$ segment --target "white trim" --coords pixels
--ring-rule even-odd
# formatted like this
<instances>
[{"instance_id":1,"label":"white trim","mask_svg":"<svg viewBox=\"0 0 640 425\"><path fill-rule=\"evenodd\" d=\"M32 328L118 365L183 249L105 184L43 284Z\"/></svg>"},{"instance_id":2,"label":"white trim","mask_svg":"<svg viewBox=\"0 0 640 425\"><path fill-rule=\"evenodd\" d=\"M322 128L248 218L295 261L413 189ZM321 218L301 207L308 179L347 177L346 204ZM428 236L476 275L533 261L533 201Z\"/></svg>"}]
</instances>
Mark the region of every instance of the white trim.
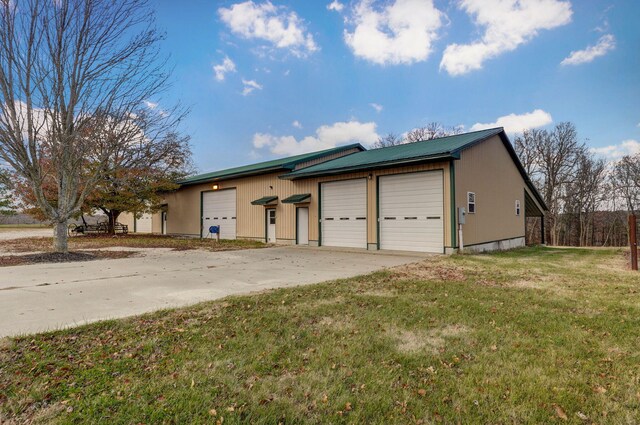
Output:
<instances>
[{"instance_id":1,"label":"white trim","mask_svg":"<svg viewBox=\"0 0 640 425\"><path fill-rule=\"evenodd\" d=\"M476 207L477 205L476 200L476 196L475 192L467 192L467 214L475 214L476 212ZM473 205L473 210L472 212L471 205Z\"/></svg>"}]
</instances>

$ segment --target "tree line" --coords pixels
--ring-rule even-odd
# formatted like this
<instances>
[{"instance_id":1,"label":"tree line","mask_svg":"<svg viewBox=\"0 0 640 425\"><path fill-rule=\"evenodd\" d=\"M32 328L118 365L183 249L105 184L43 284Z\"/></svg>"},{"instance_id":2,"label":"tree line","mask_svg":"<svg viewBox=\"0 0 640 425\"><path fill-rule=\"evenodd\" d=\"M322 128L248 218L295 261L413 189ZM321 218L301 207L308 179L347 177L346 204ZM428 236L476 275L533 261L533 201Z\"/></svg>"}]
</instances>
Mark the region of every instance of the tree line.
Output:
<instances>
[{"instance_id":1,"label":"tree line","mask_svg":"<svg viewBox=\"0 0 640 425\"><path fill-rule=\"evenodd\" d=\"M608 162L598 156L579 138L575 125L569 122L556 124L551 130L539 129L526 130L514 138L514 147L526 171L542 196L549 210L545 218L545 241L552 245L583 246L619 246L628 244L628 225L627 216L637 212L640 195L640 155L627 155L616 161ZM531 218L528 222L527 236L531 242L537 242L539 219Z\"/></svg>"}]
</instances>

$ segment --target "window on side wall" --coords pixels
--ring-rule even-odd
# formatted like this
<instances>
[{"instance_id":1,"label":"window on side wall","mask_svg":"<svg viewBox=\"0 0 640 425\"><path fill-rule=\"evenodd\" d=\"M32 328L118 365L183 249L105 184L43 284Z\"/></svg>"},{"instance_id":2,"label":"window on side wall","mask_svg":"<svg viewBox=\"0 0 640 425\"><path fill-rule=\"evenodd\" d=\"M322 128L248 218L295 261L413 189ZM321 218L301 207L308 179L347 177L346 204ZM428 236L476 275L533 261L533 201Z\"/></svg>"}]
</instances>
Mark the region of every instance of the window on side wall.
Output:
<instances>
[{"instance_id":1,"label":"window on side wall","mask_svg":"<svg viewBox=\"0 0 640 425\"><path fill-rule=\"evenodd\" d=\"M474 192L467 192L467 213L472 214L476 213L476 196Z\"/></svg>"},{"instance_id":2,"label":"window on side wall","mask_svg":"<svg viewBox=\"0 0 640 425\"><path fill-rule=\"evenodd\" d=\"M516 200L515 203L515 212L516 216L520 216L521 212L520 200Z\"/></svg>"}]
</instances>

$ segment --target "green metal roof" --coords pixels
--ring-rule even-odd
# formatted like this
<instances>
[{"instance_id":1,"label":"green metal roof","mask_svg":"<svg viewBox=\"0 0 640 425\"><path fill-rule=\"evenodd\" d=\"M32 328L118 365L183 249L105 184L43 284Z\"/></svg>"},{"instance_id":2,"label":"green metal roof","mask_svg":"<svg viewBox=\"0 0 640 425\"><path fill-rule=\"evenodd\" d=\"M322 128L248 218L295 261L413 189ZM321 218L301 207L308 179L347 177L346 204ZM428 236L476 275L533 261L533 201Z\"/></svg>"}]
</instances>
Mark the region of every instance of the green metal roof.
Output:
<instances>
[{"instance_id":1,"label":"green metal roof","mask_svg":"<svg viewBox=\"0 0 640 425\"><path fill-rule=\"evenodd\" d=\"M459 158L459 153L462 149L487 139L502 132L502 127L450 136L426 141L405 144L359 152L289 173L281 177L287 179L296 179L316 176L338 174L346 172L395 166L407 163L411 163Z\"/></svg>"},{"instance_id":2,"label":"green metal roof","mask_svg":"<svg viewBox=\"0 0 640 425\"><path fill-rule=\"evenodd\" d=\"M442 161L460 158L460 152L497 135L499 136L528 187L534 195L539 204L546 210L548 209L543 199L529 178L502 127L483 130L449 136L431 140L405 144L359 152L302 169L280 176L280 178L293 180L298 179L331 175L405 165L437 161Z\"/></svg>"},{"instance_id":3,"label":"green metal roof","mask_svg":"<svg viewBox=\"0 0 640 425\"><path fill-rule=\"evenodd\" d=\"M188 185L207 182L267 173L282 170L293 170L297 164L302 163L347 150L357 148L364 151L364 147L358 143L335 148L304 154L238 167L207 173L191 176L176 183L182 185Z\"/></svg>"},{"instance_id":4,"label":"green metal roof","mask_svg":"<svg viewBox=\"0 0 640 425\"><path fill-rule=\"evenodd\" d=\"M273 202L278 200L278 196L266 196L261 198L260 198L251 202L252 205L268 205L272 203Z\"/></svg>"},{"instance_id":5,"label":"green metal roof","mask_svg":"<svg viewBox=\"0 0 640 425\"><path fill-rule=\"evenodd\" d=\"M311 196L312 195L308 193L306 194L296 194L288 197L282 200L282 203L295 203L308 202L308 200Z\"/></svg>"}]
</instances>

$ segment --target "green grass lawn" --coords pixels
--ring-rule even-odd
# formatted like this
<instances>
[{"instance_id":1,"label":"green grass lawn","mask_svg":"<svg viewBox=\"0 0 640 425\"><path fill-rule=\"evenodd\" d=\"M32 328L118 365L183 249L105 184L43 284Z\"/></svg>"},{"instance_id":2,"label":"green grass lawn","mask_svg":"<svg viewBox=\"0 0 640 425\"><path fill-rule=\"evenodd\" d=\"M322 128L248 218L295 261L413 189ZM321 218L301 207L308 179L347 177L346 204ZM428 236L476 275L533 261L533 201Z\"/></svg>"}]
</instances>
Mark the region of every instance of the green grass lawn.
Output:
<instances>
[{"instance_id":1,"label":"green grass lawn","mask_svg":"<svg viewBox=\"0 0 640 425\"><path fill-rule=\"evenodd\" d=\"M425 423L592 423L631 424L640 422L640 275L627 270L623 250L606 250L535 248L490 255L437 257L421 263L350 279L238 297L124 320L103 322L69 330L0 341L0 422L125 423Z\"/></svg>"}]
</instances>

